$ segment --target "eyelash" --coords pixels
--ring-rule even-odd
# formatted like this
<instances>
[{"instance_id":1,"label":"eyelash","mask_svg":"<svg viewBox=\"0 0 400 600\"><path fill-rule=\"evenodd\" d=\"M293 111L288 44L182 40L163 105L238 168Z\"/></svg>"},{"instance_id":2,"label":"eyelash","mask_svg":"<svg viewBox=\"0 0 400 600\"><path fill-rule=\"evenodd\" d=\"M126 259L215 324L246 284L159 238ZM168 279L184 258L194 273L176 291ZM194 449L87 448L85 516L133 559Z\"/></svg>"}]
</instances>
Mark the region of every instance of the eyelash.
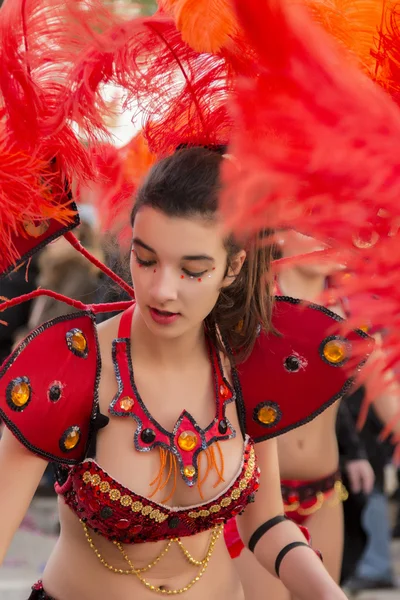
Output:
<instances>
[{"instance_id":1,"label":"eyelash","mask_svg":"<svg viewBox=\"0 0 400 600\"><path fill-rule=\"evenodd\" d=\"M141 266L146 267L150 267L154 265L156 261L145 261L139 258L139 257L135 251L134 253L135 259L137 263ZM182 270L186 275L190 277L197 278L202 277L207 271L207 269L200 272L192 272L188 270L183 268Z\"/></svg>"}]
</instances>

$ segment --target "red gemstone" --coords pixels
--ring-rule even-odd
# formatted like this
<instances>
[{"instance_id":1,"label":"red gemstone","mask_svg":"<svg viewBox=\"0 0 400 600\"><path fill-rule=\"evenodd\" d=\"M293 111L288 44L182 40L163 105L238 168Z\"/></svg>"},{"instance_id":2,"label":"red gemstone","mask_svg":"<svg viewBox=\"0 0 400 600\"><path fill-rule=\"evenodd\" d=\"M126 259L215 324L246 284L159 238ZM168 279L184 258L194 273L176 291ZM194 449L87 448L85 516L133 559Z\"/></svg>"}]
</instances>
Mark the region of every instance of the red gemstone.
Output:
<instances>
[{"instance_id":1,"label":"red gemstone","mask_svg":"<svg viewBox=\"0 0 400 600\"><path fill-rule=\"evenodd\" d=\"M79 488L77 493L78 499L82 502L84 502L86 500L87 496L86 489L84 488Z\"/></svg>"},{"instance_id":2,"label":"red gemstone","mask_svg":"<svg viewBox=\"0 0 400 600\"><path fill-rule=\"evenodd\" d=\"M293 493L288 495L288 502L289 504L293 504L299 501L299 497L297 493Z\"/></svg>"},{"instance_id":3,"label":"red gemstone","mask_svg":"<svg viewBox=\"0 0 400 600\"><path fill-rule=\"evenodd\" d=\"M233 515L237 515L241 513L244 509L245 507L242 505L238 505L238 506L234 508L233 513Z\"/></svg>"},{"instance_id":4,"label":"red gemstone","mask_svg":"<svg viewBox=\"0 0 400 600\"><path fill-rule=\"evenodd\" d=\"M130 526L130 521L126 519L121 519L116 523L116 527L119 529L124 530L129 528Z\"/></svg>"},{"instance_id":5,"label":"red gemstone","mask_svg":"<svg viewBox=\"0 0 400 600\"><path fill-rule=\"evenodd\" d=\"M223 399L227 399L229 397L230 393L230 392L226 385L222 384L220 386L220 395Z\"/></svg>"},{"instance_id":6,"label":"red gemstone","mask_svg":"<svg viewBox=\"0 0 400 600\"><path fill-rule=\"evenodd\" d=\"M100 508L100 502L94 498L89 500L88 505L91 511L94 512L98 512Z\"/></svg>"},{"instance_id":7,"label":"red gemstone","mask_svg":"<svg viewBox=\"0 0 400 600\"><path fill-rule=\"evenodd\" d=\"M134 525L130 530L130 531L132 535L136 535L140 533L142 529L142 526L140 525Z\"/></svg>"}]
</instances>

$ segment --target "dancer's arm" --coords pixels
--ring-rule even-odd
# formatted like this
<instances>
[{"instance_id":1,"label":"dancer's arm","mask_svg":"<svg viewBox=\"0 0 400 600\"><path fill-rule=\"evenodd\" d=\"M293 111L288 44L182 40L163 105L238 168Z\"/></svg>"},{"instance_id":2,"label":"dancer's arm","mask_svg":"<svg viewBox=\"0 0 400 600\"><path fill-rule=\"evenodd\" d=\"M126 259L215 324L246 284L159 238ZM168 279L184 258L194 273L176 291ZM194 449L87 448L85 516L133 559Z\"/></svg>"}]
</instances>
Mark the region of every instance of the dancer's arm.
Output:
<instances>
[{"instance_id":1,"label":"dancer's arm","mask_svg":"<svg viewBox=\"0 0 400 600\"><path fill-rule=\"evenodd\" d=\"M24 448L7 428L5 428L0 441L0 566L3 561L13 537L27 511L31 501L46 468L47 462Z\"/></svg>"},{"instance_id":2,"label":"dancer's arm","mask_svg":"<svg viewBox=\"0 0 400 600\"><path fill-rule=\"evenodd\" d=\"M290 550L284 557L280 566L279 574L282 581L289 591L301 600L345 600L346 596L335 583L326 570L317 554L311 548L304 546L299 546ZM281 494L277 447L276 439L273 439L257 444L256 449L261 471L260 486L254 503L250 505L238 520L238 525L243 541L248 545L253 533L264 523L277 516L285 514ZM292 522L287 520L272 527L260 538L255 547L254 553L259 562L271 573L276 576L275 567L276 559L283 548L293 542L306 542L305 538L299 528Z\"/></svg>"}]
</instances>

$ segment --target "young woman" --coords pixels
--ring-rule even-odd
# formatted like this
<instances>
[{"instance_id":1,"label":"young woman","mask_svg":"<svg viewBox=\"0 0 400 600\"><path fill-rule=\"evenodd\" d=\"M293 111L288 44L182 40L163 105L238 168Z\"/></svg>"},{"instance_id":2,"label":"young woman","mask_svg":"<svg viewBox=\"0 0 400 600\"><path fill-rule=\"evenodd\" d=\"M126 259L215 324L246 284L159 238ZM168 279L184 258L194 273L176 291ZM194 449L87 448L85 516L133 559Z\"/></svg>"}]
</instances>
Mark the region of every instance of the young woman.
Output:
<instances>
[{"instance_id":1,"label":"young woman","mask_svg":"<svg viewBox=\"0 0 400 600\"><path fill-rule=\"evenodd\" d=\"M291 411L289 402L264 402L252 406L247 379L257 377L253 384L264 397L262 363L251 363L256 348L265 353L266 334L270 329L271 299L268 286L269 250L249 241L243 247L222 229L218 214L219 173L223 159L219 153L203 148L185 148L156 164L139 192L132 214L131 273L137 300L127 311L98 327L98 356L95 350L96 340L84 323L85 314L55 321L31 334L3 366L0 381L1 414L12 433L6 431L0 443L0 553L2 558L27 508L47 463L45 457L59 460L57 491L60 496L61 535L44 573L43 583L35 586L31 598L66 600L73 597L82 600L135 597L145 599L162 594L182 594L191 599L228 597L242 600L245 595L221 534L224 522L247 507L241 519L241 530L263 569L279 574L286 587L300 599L345 599L296 525L283 517L276 440L267 438L268 427ZM100 430L87 452L84 438L90 416L92 430ZM311 312L324 321L325 332L331 329L334 318L310 308ZM276 376L283 399L287 395L283 385L286 366ZM321 362L337 386L339 370ZM320 348L323 330L314 333L316 346ZM307 407L308 418L322 409L322 398L316 411ZM255 446L247 433L253 432L260 442ZM299 343L288 340L293 352ZM271 373L269 392L276 384ZM236 370L233 355L240 361Z\"/></svg>"},{"instance_id":2,"label":"young woman","mask_svg":"<svg viewBox=\"0 0 400 600\"><path fill-rule=\"evenodd\" d=\"M336 431L336 423L339 403L335 403L313 421L278 438L278 451L284 509L288 518L309 530L313 544L321 550L326 568L334 580L340 582L344 534L342 501L346 499L347 494L341 483L339 464L339 452ZM295 264L282 270L277 277L276 290L281 296L298 297L311 302L320 300L324 293L329 292L329 281L341 269L328 259L324 262ZM241 557L234 561L250 597L255 591L254 582L259 565L252 565L253 559L245 549L241 555L241 544L233 530L229 535L229 529L235 525L229 524L227 537L228 545L232 544L233 554ZM281 234L281 249L283 257L291 257L319 251L325 247L317 241L294 231L288 231ZM348 472L349 481L354 491L368 494L372 492L374 481L373 471L368 462L360 460L350 464ZM291 597L290 592L278 581L265 573L262 577L273 598L287 600ZM385 395L375 400L376 408L387 407L381 413L387 422L389 413L396 414L399 399L397 395ZM349 310L346 303L334 302L328 298L326 303L335 314L345 317Z\"/></svg>"}]
</instances>

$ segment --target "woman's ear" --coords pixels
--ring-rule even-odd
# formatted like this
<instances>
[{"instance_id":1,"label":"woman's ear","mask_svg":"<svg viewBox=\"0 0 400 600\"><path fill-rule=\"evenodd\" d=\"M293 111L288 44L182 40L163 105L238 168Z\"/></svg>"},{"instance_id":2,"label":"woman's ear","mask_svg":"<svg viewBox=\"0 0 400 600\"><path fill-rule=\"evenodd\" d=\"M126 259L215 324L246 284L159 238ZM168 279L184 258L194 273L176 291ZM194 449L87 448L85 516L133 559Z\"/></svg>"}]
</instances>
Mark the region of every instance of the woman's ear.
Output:
<instances>
[{"instance_id":1,"label":"woman's ear","mask_svg":"<svg viewBox=\"0 0 400 600\"><path fill-rule=\"evenodd\" d=\"M222 287L227 287L232 284L232 282L236 279L240 272L246 259L246 250L241 250L237 253L230 259L226 276L224 278Z\"/></svg>"}]
</instances>

